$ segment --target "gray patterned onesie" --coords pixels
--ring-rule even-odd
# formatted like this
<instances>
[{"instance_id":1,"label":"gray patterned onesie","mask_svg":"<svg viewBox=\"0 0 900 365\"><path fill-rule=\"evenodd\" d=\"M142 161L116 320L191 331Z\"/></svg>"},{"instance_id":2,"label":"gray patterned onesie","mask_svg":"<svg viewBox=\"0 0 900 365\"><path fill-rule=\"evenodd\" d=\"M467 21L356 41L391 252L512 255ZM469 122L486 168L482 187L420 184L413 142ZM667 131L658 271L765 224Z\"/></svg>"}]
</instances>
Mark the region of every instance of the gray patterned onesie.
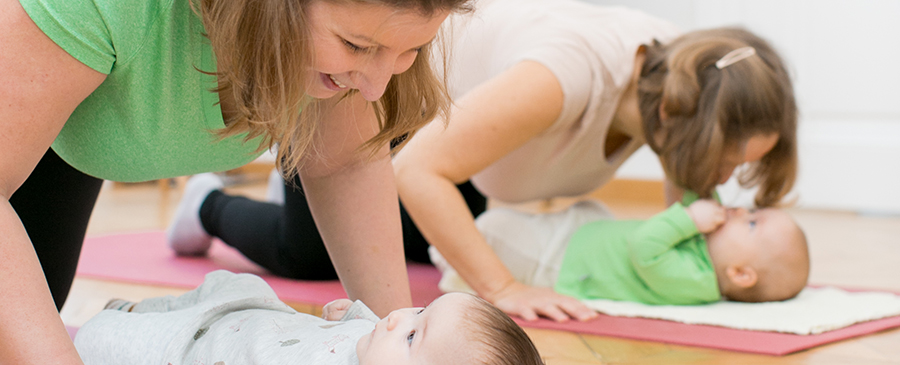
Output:
<instances>
[{"instance_id":1,"label":"gray patterned onesie","mask_svg":"<svg viewBox=\"0 0 900 365\"><path fill-rule=\"evenodd\" d=\"M372 332L378 317L359 301L355 302L340 321L327 321L319 317L297 312L279 300L271 288L259 277L248 274L235 274L222 270L207 274L203 285L178 297L168 296L148 299L136 304L131 312L104 310L86 323L78 332L74 343L86 365L111 364L198 365L303 364L359 364L355 346L362 336Z\"/></svg>"}]
</instances>

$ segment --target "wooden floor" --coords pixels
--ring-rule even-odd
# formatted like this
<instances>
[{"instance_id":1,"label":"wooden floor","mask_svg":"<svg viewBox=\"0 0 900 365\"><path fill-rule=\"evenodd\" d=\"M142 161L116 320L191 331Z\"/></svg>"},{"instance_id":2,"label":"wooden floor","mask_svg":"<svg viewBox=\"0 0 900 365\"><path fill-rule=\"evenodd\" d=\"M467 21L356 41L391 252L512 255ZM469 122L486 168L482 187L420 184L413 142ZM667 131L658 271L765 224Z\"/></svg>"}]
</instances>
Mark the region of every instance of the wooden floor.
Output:
<instances>
[{"instance_id":1,"label":"wooden floor","mask_svg":"<svg viewBox=\"0 0 900 365\"><path fill-rule=\"evenodd\" d=\"M782 357L764 356L570 333L545 330L526 329L549 365L604 364L900 364L900 330L896 329L828 345ZM807 233L810 244L812 263L811 282L815 284L831 284L849 287L900 290L900 217L859 216L851 213L802 210L794 209L791 213ZM112 185L104 187L89 226L89 234L164 229L179 198L179 189L162 192L155 183L148 184ZM76 277L71 294L61 313L65 324L79 326L96 313L111 297L138 300L153 296L183 293L184 289L126 284ZM645 201L607 198L606 202L618 217L644 218L662 209L662 205ZM264 182L258 181L232 190L254 197L264 196ZM290 303L301 311L315 313L318 308L300 303Z\"/></svg>"}]
</instances>

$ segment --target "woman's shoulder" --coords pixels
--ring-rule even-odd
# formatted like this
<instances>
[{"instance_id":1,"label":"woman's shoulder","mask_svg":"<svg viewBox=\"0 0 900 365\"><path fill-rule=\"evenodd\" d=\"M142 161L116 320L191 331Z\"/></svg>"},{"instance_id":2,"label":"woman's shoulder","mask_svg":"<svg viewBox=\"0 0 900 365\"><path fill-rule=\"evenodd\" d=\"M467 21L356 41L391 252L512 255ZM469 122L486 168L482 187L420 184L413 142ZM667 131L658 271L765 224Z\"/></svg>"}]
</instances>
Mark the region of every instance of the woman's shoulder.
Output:
<instances>
[{"instance_id":1,"label":"woman's shoulder","mask_svg":"<svg viewBox=\"0 0 900 365\"><path fill-rule=\"evenodd\" d=\"M45 22L52 19L60 23L59 26L74 32L87 28L103 26L109 32L139 31L160 20L169 17L177 17L179 12L190 11L191 6L187 0L168 0L158 1L136 0L19 0L21 4L33 19L37 22ZM50 24L37 23L42 29Z\"/></svg>"},{"instance_id":2,"label":"woman's shoulder","mask_svg":"<svg viewBox=\"0 0 900 365\"><path fill-rule=\"evenodd\" d=\"M473 19L481 19L486 22L519 24L523 28L533 29L544 33L548 25L577 32L586 35L594 34L596 38L609 38L606 34L596 34L595 31L610 31L619 28L625 28L642 36L647 33L660 33L660 35L672 35L669 33L680 33L678 27L666 20L633 8L622 6L604 6L580 0L481 0L476 2L476 11L462 16Z\"/></svg>"},{"instance_id":3,"label":"woman's shoulder","mask_svg":"<svg viewBox=\"0 0 900 365\"><path fill-rule=\"evenodd\" d=\"M142 0L20 0L21 4L31 18L46 35L75 58L98 71L108 74L118 58L132 46L138 49L152 27L161 23L167 23L176 18L186 16L178 14L190 13L190 6L187 1L177 0L152 1Z\"/></svg>"},{"instance_id":4,"label":"woman's shoulder","mask_svg":"<svg viewBox=\"0 0 900 365\"><path fill-rule=\"evenodd\" d=\"M486 50L492 57L491 67L502 70L525 59L537 60L558 73L561 78L571 74L579 81L585 81L585 75L600 79L601 83L587 81L589 85L581 86L583 92L589 86L603 86L611 80L617 84L625 81L631 73L635 53L640 45L650 43L655 39L666 41L680 34L680 30L670 22L635 9L618 6L601 6L577 0L481 0L476 3L476 11L472 14L466 14L465 26L454 29L468 43L477 43L480 47L464 46L483 55Z\"/></svg>"}]
</instances>

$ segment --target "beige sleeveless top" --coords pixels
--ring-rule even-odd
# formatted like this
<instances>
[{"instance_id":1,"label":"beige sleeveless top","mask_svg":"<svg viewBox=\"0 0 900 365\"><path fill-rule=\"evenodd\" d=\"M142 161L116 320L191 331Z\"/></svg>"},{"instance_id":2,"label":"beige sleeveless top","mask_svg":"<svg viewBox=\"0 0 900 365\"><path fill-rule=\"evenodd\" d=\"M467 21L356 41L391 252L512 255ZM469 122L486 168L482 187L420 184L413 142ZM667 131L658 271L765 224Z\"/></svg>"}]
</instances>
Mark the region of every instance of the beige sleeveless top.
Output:
<instances>
[{"instance_id":1,"label":"beige sleeveless top","mask_svg":"<svg viewBox=\"0 0 900 365\"><path fill-rule=\"evenodd\" d=\"M619 166L643 144L643 140L631 140L606 159L604 141L620 98L626 87L633 69L634 58L639 46L657 39L664 42L678 35L679 31L673 24L638 11L619 7L602 7L573 0L482 0L477 2L475 13L454 17L448 24L452 29L449 78L451 94L456 98L522 60L537 61L550 69L557 77L564 93L564 105L559 119L546 131L472 177L473 184L489 198L515 203L548 198L584 195L611 180Z\"/></svg>"}]
</instances>

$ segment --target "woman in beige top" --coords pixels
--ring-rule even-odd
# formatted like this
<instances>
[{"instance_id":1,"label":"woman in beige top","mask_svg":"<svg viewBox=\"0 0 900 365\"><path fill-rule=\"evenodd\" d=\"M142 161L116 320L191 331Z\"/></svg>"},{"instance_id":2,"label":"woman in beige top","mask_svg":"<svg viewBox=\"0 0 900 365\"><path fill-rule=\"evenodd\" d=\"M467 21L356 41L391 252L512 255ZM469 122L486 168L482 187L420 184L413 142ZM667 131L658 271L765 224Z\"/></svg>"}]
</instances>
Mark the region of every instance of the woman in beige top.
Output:
<instances>
[{"instance_id":1,"label":"woman in beige top","mask_svg":"<svg viewBox=\"0 0 900 365\"><path fill-rule=\"evenodd\" d=\"M568 0L481 0L473 17L453 19L449 81L455 104L450 120L435 120L419 132L393 160L401 201L423 235L478 294L510 314L532 321L541 315L558 321L591 318L596 314L574 299L554 293L552 289L531 287L516 282L476 229L474 218L454 185L469 180L488 198L511 203L587 194L610 180L620 165L645 142L658 154L667 177L667 199L675 201L686 188L708 198L717 184L725 182L739 163L755 162L740 181L747 186L758 186L757 206L774 206L792 187L796 172L796 110L791 83L780 58L763 39L740 29L716 29L680 35L671 23L625 8L606 8Z\"/></svg>"}]
</instances>

